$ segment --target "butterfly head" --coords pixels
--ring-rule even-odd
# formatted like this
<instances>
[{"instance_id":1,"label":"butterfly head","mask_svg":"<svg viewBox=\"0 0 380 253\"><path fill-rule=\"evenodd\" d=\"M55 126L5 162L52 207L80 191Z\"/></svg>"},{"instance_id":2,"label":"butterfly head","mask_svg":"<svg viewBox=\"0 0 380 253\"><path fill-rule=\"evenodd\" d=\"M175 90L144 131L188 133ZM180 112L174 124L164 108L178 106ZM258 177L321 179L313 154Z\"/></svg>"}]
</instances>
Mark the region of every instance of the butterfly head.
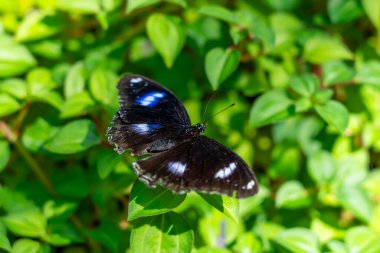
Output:
<instances>
[{"instance_id":1,"label":"butterfly head","mask_svg":"<svg viewBox=\"0 0 380 253\"><path fill-rule=\"evenodd\" d=\"M195 127L198 133L201 134L205 132L206 127L206 123L199 123L195 125Z\"/></svg>"}]
</instances>

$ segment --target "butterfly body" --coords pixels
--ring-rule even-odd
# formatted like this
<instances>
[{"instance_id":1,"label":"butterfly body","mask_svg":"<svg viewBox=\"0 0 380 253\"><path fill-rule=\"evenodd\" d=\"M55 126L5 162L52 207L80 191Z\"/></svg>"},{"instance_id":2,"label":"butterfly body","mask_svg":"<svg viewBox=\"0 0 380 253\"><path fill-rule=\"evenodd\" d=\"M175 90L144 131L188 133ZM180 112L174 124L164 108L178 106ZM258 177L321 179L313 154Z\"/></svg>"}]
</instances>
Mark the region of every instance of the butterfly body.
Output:
<instances>
[{"instance_id":1,"label":"butterfly body","mask_svg":"<svg viewBox=\"0 0 380 253\"><path fill-rule=\"evenodd\" d=\"M130 149L132 155L152 154L152 156L139 160L132 165L139 179L150 187L163 186L177 193L184 193L192 190L209 193L215 193L241 197L248 197L257 193L258 189L257 179L246 163L236 154L221 144L203 135L206 125L202 122L192 126L186 110L173 93L159 84L145 77L137 75L127 75L120 80L118 86L120 107L106 133L110 143L115 144L115 150L120 153Z\"/></svg>"}]
</instances>

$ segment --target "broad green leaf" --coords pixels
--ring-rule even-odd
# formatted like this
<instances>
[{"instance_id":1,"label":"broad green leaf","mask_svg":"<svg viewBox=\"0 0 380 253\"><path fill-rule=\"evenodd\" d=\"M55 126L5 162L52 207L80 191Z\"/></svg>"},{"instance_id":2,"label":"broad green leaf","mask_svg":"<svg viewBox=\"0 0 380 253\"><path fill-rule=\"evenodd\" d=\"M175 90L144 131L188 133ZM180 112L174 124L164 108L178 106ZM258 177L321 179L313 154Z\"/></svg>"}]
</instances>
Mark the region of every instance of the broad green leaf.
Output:
<instances>
[{"instance_id":1,"label":"broad green leaf","mask_svg":"<svg viewBox=\"0 0 380 253\"><path fill-rule=\"evenodd\" d=\"M371 222L373 214L373 205L369 196L367 192L359 186L354 185L350 186L351 185L345 185L340 188L337 195L343 206L351 212L358 218L368 223Z\"/></svg>"},{"instance_id":2,"label":"broad green leaf","mask_svg":"<svg viewBox=\"0 0 380 253\"><path fill-rule=\"evenodd\" d=\"M0 188L0 205L2 209L9 213L13 213L29 209L37 208L36 207L31 201L27 200L25 196L20 193L15 191L16 190L11 190L7 188L3 187L4 188Z\"/></svg>"},{"instance_id":3,"label":"broad green leaf","mask_svg":"<svg viewBox=\"0 0 380 253\"><path fill-rule=\"evenodd\" d=\"M89 109L91 109L95 104L95 103L88 93L88 92L84 91L82 92L73 94L73 95L66 99L63 105L60 116L62 118L68 118L83 115L87 113Z\"/></svg>"},{"instance_id":4,"label":"broad green leaf","mask_svg":"<svg viewBox=\"0 0 380 253\"><path fill-rule=\"evenodd\" d=\"M22 22L18 28L15 38L16 40L21 42L41 39L55 34L59 31L60 26L60 22L57 16L52 13L41 11L34 11L25 16Z\"/></svg>"},{"instance_id":5,"label":"broad green leaf","mask_svg":"<svg viewBox=\"0 0 380 253\"><path fill-rule=\"evenodd\" d=\"M320 152L312 154L308 157L307 164L308 172L311 178L317 183L330 182L333 178L335 175L338 168L336 162L329 152L324 151L320 151Z\"/></svg>"},{"instance_id":6,"label":"broad green leaf","mask_svg":"<svg viewBox=\"0 0 380 253\"><path fill-rule=\"evenodd\" d=\"M93 97L98 101L104 104L111 104L115 103L116 100L117 102L117 91L116 87L117 81L117 77L113 72L99 68L93 72L91 76L89 86L90 84L90 90Z\"/></svg>"},{"instance_id":7,"label":"broad green leaf","mask_svg":"<svg viewBox=\"0 0 380 253\"><path fill-rule=\"evenodd\" d=\"M380 85L380 63L376 61L372 61L362 65L360 69L358 71L356 77L355 75L355 79L358 83L372 85L376 85L376 86Z\"/></svg>"},{"instance_id":8,"label":"broad green leaf","mask_svg":"<svg viewBox=\"0 0 380 253\"><path fill-rule=\"evenodd\" d=\"M61 94L55 91L45 90L44 90L39 93L34 95L31 99L34 101L44 102L54 107L59 110L61 110L63 103L64 103Z\"/></svg>"},{"instance_id":9,"label":"broad green leaf","mask_svg":"<svg viewBox=\"0 0 380 253\"><path fill-rule=\"evenodd\" d=\"M63 41L55 39L48 40L46 39L36 42L35 42L29 47L31 51L35 54L43 57L49 59L57 59L62 56L63 52Z\"/></svg>"},{"instance_id":10,"label":"broad green leaf","mask_svg":"<svg viewBox=\"0 0 380 253\"><path fill-rule=\"evenodd\" d=\"M79 1L75 0L57 0L56 3L56 8L60 10L66 11L74 13L95 14L100 12L101 10L100 1L96 0L83 0Z\"/></svg>"},{"instance_id":11,"label":"broad green leaf","mask_svg":"<svg viewBox=\"0 0 380 253\"><path fill-rule=\"evenodd\" d=\"M170 190L160 187L153 188L149 188L142 183L137 179L131 191L128 212L128 220L133 220L142 217L151 216L168 212L182 203L186 196L186 194L182 194L180 195L172 193Z\"/></svg>"},{"instance_id":12,"label":"broad green leaf","mask_svg":"<svg viewBox=\"0 0 380 253\"><path fill-rule=\"evenodd\" d=\"M48 142L44 146L48 151L59 154L71 154L80 152L85 150L99 143L100 139L96 130L94 123L86 119L73 121L62 127L54 137Z\"/></svg>"},{"instance_id":13,"label":"broad green leaf","mask_svg":"<svg viewBox=\"0 0 380 253\"><path fill-rule=\"evenodd\" d=\"M294 114L294 108L292 108L293 102L284 90L272 90L259 97L255 102L251 109L250 113L249 122L250 127L257 127L269 124L286 118Z\"/></svg>"},{"instance_id":14,"label":"broad green leaf","mask_svg":"<svg viewBox=\"0 0 380 253\"><path fill-rule=\"evenodd\" d=\"M302 96L309 97L311 96L318 90L319 86L319 81L318 79L315 75L307 73L302 75L297 76L293 76L290 80L290 87L295 91Z\"/></svg>"},{"instance_id":15,"label":"broad green leaf","mask_svg":"<svg viewBox=\"0 0 380 253\"><path fill-rule=\"evenodd\" d=\"M374 26L378 29L380 29L380 0L361 0L361 2L365 12Z\"/></svg>"},{"instance_id":16,"label":"broad green leaf","mask_svg":"<svg viewBox=\"0 0 380 253\"><path fill-rule=\"evenodd\" d=\"M236 15L231 11L219 5L205 5L200 8L198 12L201 14L209 16L215 18L220 19L227 22L232 23L236 23L237 21Z\"/></svg>"},{"instance_id":17,"label":"broad green leaf","mask_svg":"<svg viewBox=\"0 0 380 253\"><path fill-rule=\"evenodd\" d=\"M213 89L216 90L222 82L230 76L237 68L240 62L240 51L233 49L228 49L224 50L221 48L214 48L207 53L205 60L205 69L207 77L209 81L212 85Z\"/></svg>"},{"instance_id":18,"label":"broad green leaf","mask_svg":"<svg viewBox=\"0 0 380 253\"><path fill-rule=\"evenodd\" d=\"M48 218L49 219L54 217L67 218L73 213L78 206L77 202L70 201L52 200L48 200L44 205L43 210L44 216Z\"/></svg>"},{"instance_id":19,"label":"broad green leaf","mask_svg":"<svg viewBox=\"0 0 380 253\"><path fill-rule=\"evenodd\" d=\"M163 59L167 68L171 68L175 60L181 51L184 45L186 37L186 32L184 27L181 21L178 17L168 15L160 14L151 14L148 19L146 26L146 30L149 38L155 48Z\"/></svg>"},{"instance_id":20,"label":"broad green leaf","mask_svg":"<svg viewBox=\"0 0 380 253\"><path fill-rule=\"evenodd\" d=\"M126 7L127 9L127 13L130 13L135 10L138 9L150 6L160 2L160 0L129 0L127 3ZM164 0L164 1L173 3L179 5L183 7L186 7L186 0Z\"/></svg>"},{"instance_id":21,"label":"broad green leaf","mask_svg":"<svg viewBox=\"0 0 380 253\"><path fill-rule=\"evenodd\" d=\"M13 113L19 110L21 107L20 103L8 94L0 94L0 105L1 103L0 110L0 117L2 117Z\"/></svg>"},{"instance_id":22,"label":"broad green leaf","mask_svg":"<svg viewBox=\"0 0 380 253\"><path fill-rule=\"evenodd\" d=\"M41 212L36 209L27 209L25 210L9 213L1 219L8 229L14 233L21 236L32 237L40 237L46 234L46 227L47 223L46 219Z\"/></svg>"},{"instance_id":23,"label":"broad green leaf","mask_svg":"<svg viewBox=\"0 0 380 253\"><path fill-rule=\"evenodd\" d=\"M0 92L2 92L7 93L16 98L21 100L26 98L27 94L27 87L26 83L23 79L13 78L11 79L7 79L1 82L0 85Z\"/></svg>"},{"instance_id":24,"label":"broad green leaf","mask_svg":"<svg viewBox=\"0 0 380 253\"><path fill-rule=\"evenodd\" d=\"M66 98L68 98L77 93L84 91L85 83L85 74L86 76L84 65L82 62L78 62L72 66L69 71L66 77L64 85L64 93Z\"/></svg>"},{"instance_id":25,"label":"broad green leaf","mask_svg":"<svg viewBox=\"0 0 380 253\"><path fill-rule=\"evenodd\" d=\"M288 250L292 252L303 253L320 253L317 237L311 231L305 228L291 228L281 232L275 239L275 241Z\"/></svg>"},{"instance_id":26,"label":"broad green leaf","mask_svg":"<svg viewBox=\"0 0 380 253\"><path fill-rule=\"evenodd\" d=\"M331 241L327 243L327 246L330 251L336 253L349 253L345 245L342 241L335 240L331 240Z\"/></svg>"},{"instance_id":27,"label":"broad green leaf","mask_svg":"<svg viewBox=\"0 0 380 253\"><path fill-rule=\"evenodd\" d=\"M350 22L354 20L363 15L363 11L358 0L329 0L327 5L328 13L330 18L333 23L343 23Z\"/></svg>"},{"instance_id":28,"label":"broad green leaf","mask_svg":"<svg viewBox=\"0 0 380 253\"><path fill-rule=\"evenodd\" d=\"M37 63L36 61L25 46L15 43L11 38L0 35L0 78L8 77L22 74Z\"/></svg>"},{"instance_id":29,"label":"broad green leaf","mask_svg":"<svg viewBox=\"0 0 380 253\"><path fill-rule=\"evenodd\" d=\"M317 218L313 218L311 222L311 229L317 236L320 241L320 242L325 243L330 241L335 238L341 238L345 235L345 231L344 230L340 230L328 224Z\"/></svg>"},{"instance_id":30,"label":"broad green leaf","mask_svg":"<svg viewBox=\"0 0 380 253\"><path fill-rule=\"evenodd\" d=\"M342 62L340 61L330 61L322 64L323 83L326 85L330 85L341 82L345 82L353 80L355 73L353 69Z\"/></svg>"},{"instance_id":31,"label":"broad green leaf","mask_svg":"<svg viewBox=\"0 0 380 253\"><path fill-rule=\"evenodd\" d=\"M327 104L320 105L316 105L315 108L317 112L328 124L333 126L341 132L344 132L348 125L349 117L349 113L345 106L339 102L331 100L326 103Z\"/></svg>"},{"instance_id":32,"label":"broad green leaf","mask_svg":"<svg viewBox=\"0 0 380 253\"><path fill-rule=\"evenodd\" d=\"M321 89L323 90L319 90L314 94L313 99L315 103L321 104L325 104L330 101L334 94L333 90L331 89Z\"/></svg>"},{"instance_id":33,"label":"broad green leaf","mask_svg":"<svg viewBox=\"0 0 380 253\"><path fill-rule=\"evenodd\" d=\"M238 237L236 244L234 244L233 248L234 252L251 253L259 253L263 251L261 243L261 241L257 238L253 234L248 232L243 234Z\"/></svg>"},{"instance_id":34,"label":"broad green leaf","mask_svg":"<svg viewBox=\"0 0 380 253\"><path fill-rule=\"evenodd\" d=\"M353 55L351 51L340 41L334 38L322 36L319 37L315 36L308 40L307 40L304 46L303 57L308 61L312 63L319 64L327 61L343 59L344 60L352 59Z\"/></svg>"},{"instance_id":35,"label":"broad green leaf","mask_svg":"<svg viewBox=\"0 0 380 253\"><path fill-rule=\"evenodd\" d=\"M202 193L198 193L200 196L215 208L233 220L237 222L239 222L239 200L233 197L206 194Z\"/></svg>"},{"instance_id":36,"label":"broad green leaf","mask_svg":"<svg viewBox=\"0 0 380 253\"><path fill-rule=\"evenodd\" d=\"M379 235L369 228L364 226L356 226L358 227L353 227L349 229L346 233L345 240L345 242L350 253L373 253L380 252L380 244Z\"/></svg>"},{"instance_id":37,"label":"broad green leaf","mask_svg":"<svg viewBox=\"0 0 380 253\"><path fill-rule=\"evenodd\" d=\"M6 229L4 225L0 222L0 250L4 250L6 252L10 252L11 250L11 245L6 233Z\"/></svg>"},{"instance_id":38,"label":"broad green leaf","mask_svg":"<svg viewBox=\"0 0 380 253\"><path fill-rule=\"evenodd\" d=\"M101 152L98 157L97 164L97 169L100 179L104 179L114 170L117 165L121 160L121 156L115 152L113 151L107 150L102 152Z\"/></svg>"},{"instance_id":39,"label":"broad green leaf","mask_svg":"<svg viewBox=\"0 0 380 253\"><path fill-rule=\"evenodd\" d=\"M292 209L296 209L305 207L309 205L310 205L311 201L306 190L302 184L300 182L296 181L288 181L282 185L281 186L278 190L276 196L275 203L276 201L276 207L281 208Z\"/></svg>"},{"instance_id":40,"label":"broad green leaf","mask_svg":"<svg viewBox=\"0 0 380 253\"><path fill-rule=\"evenodd\" d=\"M13 245L11 252L14 253L49 253L50 251L48 246L47 245L43 245L39 242L29 239L18 239Z\"/></svg>"},{"instance_id":41,"label":"broad green leaf","mask_svg":"<svg viewBox=\"0 0 380 253\"><path fill-rule=\"evenodd\" d=\"M9 145L7 141L3 140L0 139L0 172L5 168L9 160L11 152Z\"/></svg>"},{"instance_id":42,"label":"broad green leaf","mask_svg":"<svg viewBox=\"0 0 380 253\"><path fill-rule=\"evenodd\" d=\"M193 233L186 220L179 215L173 212L171 212L164 214L140 219L135 227L132 231L131 238L131 252L149 252L153 253L170 252L177 252L190 253L193 245Z\"/></svg>"}]
</instances>

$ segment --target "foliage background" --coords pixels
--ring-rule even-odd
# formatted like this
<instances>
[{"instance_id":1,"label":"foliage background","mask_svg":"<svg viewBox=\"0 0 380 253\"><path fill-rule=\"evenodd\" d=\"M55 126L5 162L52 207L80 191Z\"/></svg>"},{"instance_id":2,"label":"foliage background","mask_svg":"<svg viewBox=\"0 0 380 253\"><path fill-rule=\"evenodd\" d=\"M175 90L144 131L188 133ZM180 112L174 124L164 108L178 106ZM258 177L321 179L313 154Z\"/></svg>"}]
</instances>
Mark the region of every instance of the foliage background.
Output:
<instances>
[{"instance_id":1,"label":"foliage background","mask_svg":"<svg viewBox=\"0 0 380 253\"><path fill-rule=\"evenodd\" d=\"M156 0L53 0L0 0L0 251L7 252L311 252L380 252L380 174L379 170L380 132L380 0L258 0L214 1ZM134 158L114 152L105 139L105 131L117 107L116 81L125 73L143 74L167 86L185 103L193 122L199 122L213 90L218 90L208 109L207 116L234 102L236 106L213 119L206 133L236 151L252 166L260 181L260 193L255 197L241 200L202 194L174 195L164 189L148 189L136 181L130 165Z\"/></svg>"}]
</instances>

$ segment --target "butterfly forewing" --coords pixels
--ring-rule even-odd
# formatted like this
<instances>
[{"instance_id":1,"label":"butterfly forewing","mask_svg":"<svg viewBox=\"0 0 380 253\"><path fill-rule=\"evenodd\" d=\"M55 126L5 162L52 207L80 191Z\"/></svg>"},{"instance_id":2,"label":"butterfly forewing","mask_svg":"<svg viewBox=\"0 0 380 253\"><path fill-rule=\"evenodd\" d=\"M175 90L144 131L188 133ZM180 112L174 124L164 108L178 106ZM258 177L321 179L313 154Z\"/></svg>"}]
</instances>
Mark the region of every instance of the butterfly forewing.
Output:
<instances>
[{"instance_id":1,"label":"butterfly forewing","mask_svg":"<svg viewBox=\"0 0 380 253\"><path fill-rule=\"evenodd\" d=\"M214 193L223 194L231 196L235 195L240 198L248 197L257 193L258 189L257 179L246 163L237 155L221 144L204 136L200 136L192 141L186 142L179 145L173 149L154 156L137 161L134 165L135 170L140 179L153 188L157 184L168 188L175 192L182 193L192 190L210 193Z\"/></svg>"}]
</instances>

